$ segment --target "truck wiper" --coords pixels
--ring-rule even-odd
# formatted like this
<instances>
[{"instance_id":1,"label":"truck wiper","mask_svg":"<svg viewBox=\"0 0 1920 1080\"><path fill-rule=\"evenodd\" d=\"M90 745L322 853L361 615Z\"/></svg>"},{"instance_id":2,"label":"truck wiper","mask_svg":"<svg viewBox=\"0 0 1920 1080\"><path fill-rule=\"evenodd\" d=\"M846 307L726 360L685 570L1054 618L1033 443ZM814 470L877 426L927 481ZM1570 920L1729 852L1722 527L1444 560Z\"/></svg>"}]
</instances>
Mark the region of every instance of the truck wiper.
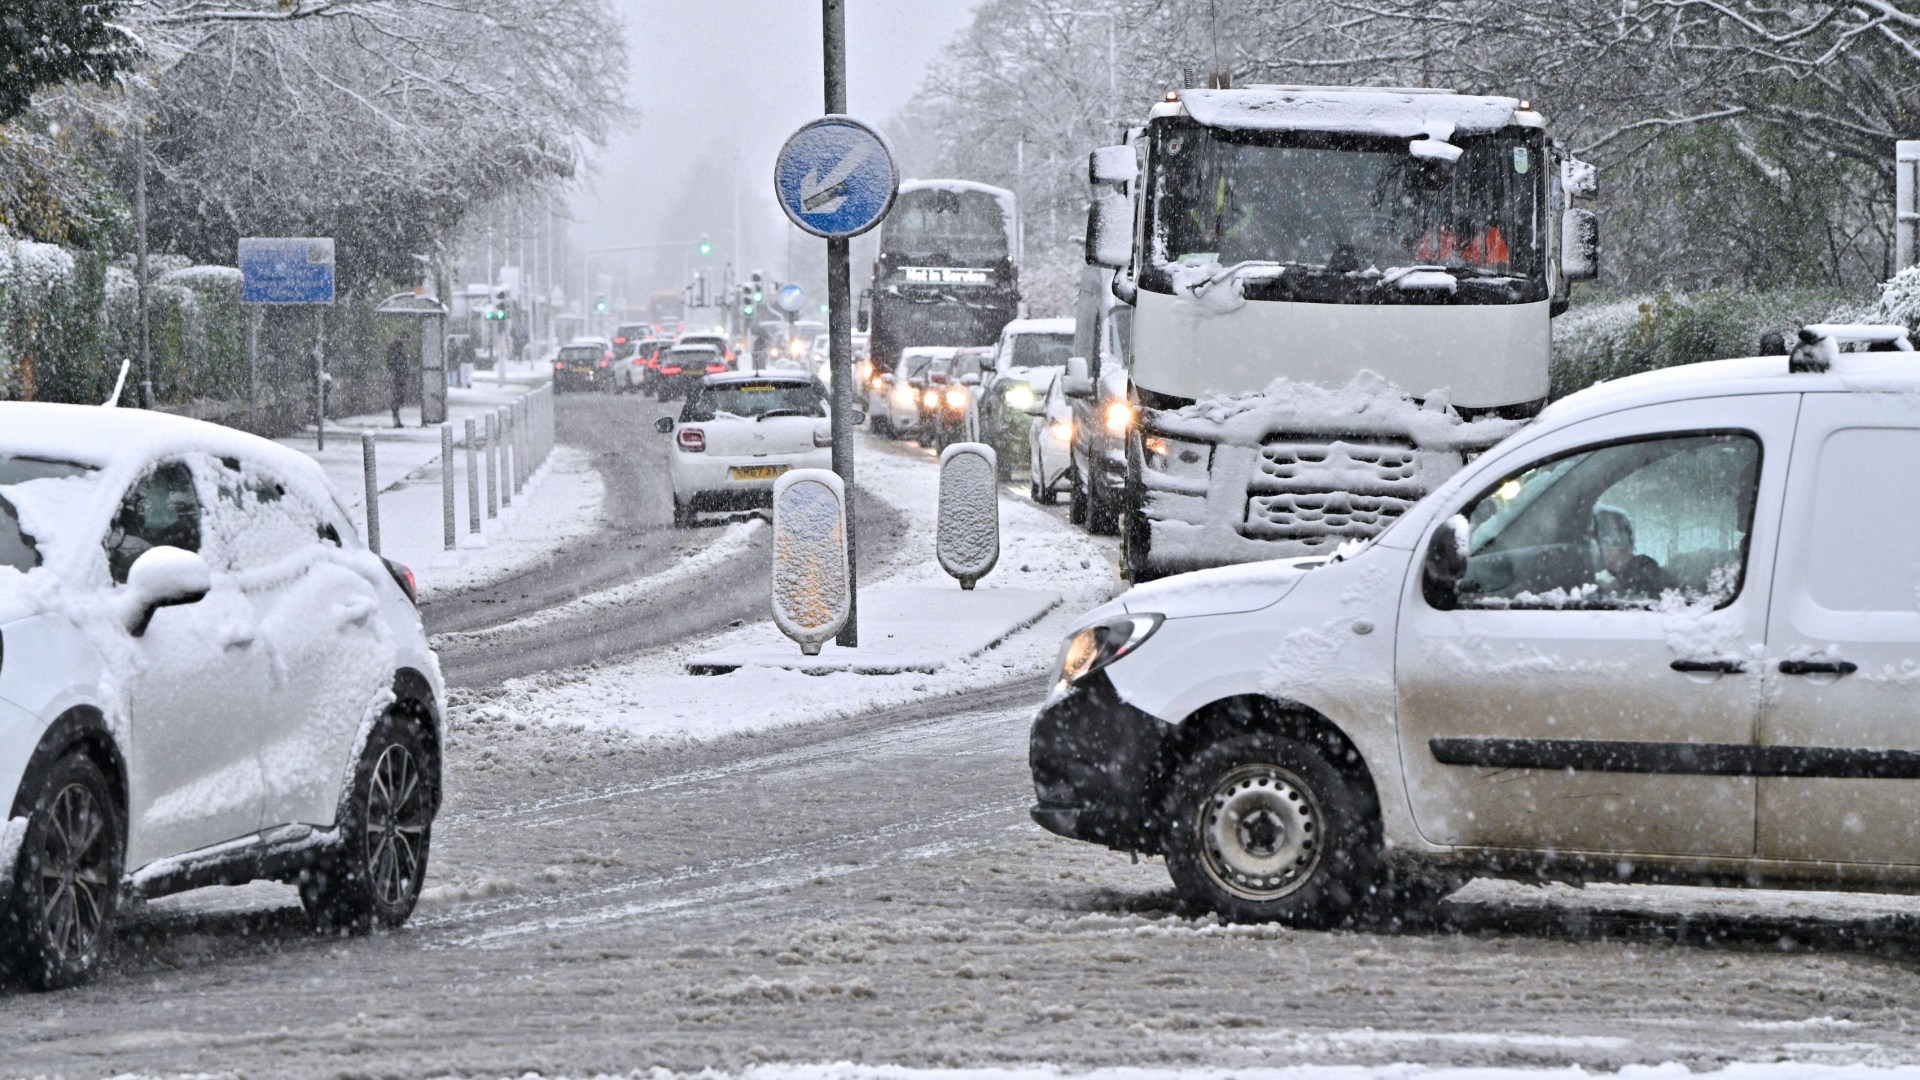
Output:
<instances>
[{"instance_id":1,"label":"truck wiper","mask_svg":"<svg viewBox=\"0 0 1920 1080\"><path fill-rule=\"evenodd\" d=\"M1311 269L1303 264L1282 262L1271 260L1244 260L1231 265L1221 268L1191 288L1190 295L1196 298L1201 297L1213 285L1243 276L1256 277L1262 280L1278 280L1288 269Z\"/></svg>"}]
</instances>

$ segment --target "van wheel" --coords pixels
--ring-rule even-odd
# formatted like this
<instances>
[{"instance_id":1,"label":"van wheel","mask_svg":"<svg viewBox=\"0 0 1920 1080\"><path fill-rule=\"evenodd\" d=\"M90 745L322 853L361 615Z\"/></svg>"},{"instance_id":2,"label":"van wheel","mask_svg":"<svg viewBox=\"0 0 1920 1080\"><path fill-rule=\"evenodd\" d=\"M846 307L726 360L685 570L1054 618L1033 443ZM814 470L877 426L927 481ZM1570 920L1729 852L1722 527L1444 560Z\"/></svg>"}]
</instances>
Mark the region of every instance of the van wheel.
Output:
<instances>
[{"instance_id":1,"label":"van wheel","mask_svg":"<svg viewBox=\"0 0 1920 1080\"><path fill-rule=\"evenodd\" d=\"M1089 511L1087 493L1081 481L1079 470L1070 453L1068 466L1069 486L1069 520L1071 524L1084 526L1088 523Z\"/></svg>"},{"instance_id":2,"label":"van wheel","mask_svg":"<svg viewBox=\"0 0 1920 1080\"><path fill-rule=\"evenodd\" d=\"M1246 735L1222 741L1199 752L1175 773L1163 810L1166 862L1183 905L1237 922L1278 921L1301 927L1337 926L1364 919L1382 878L1376 813L1362 790L1327 761L1318 748L1295 739L1270 735Z\"/></svg>"},{"instance_id":3,"label":"van wheel","mask_svg":"<svg viewBox=\"0 0 1920 1080\"><path fill-rule=\"evenodd\" d=\"M14 887L9 901L0 914L0 962L21 982L40 991L63 989L85 982L98 967L110 943L120 895L124 837L119 810L104 775L88 757L71 750L49 770L27 809L25 830L13 870Z\"/></svg>"},{"instance_id":4,"label":"van wheel","mask_svg":"<svg viewBox=\"0 0 1920 1080\"><path fill-rule=\"evenodd\" d=\"M410 917L420 892L428 862L432 821L437 803L437 773L427 754L420 729L409 718L389 711L372 729L337 820L341 846L302 873L297 881L301 903L315 929L361 934L377 926L396 929Z\"/></svg>"}]
</instances>

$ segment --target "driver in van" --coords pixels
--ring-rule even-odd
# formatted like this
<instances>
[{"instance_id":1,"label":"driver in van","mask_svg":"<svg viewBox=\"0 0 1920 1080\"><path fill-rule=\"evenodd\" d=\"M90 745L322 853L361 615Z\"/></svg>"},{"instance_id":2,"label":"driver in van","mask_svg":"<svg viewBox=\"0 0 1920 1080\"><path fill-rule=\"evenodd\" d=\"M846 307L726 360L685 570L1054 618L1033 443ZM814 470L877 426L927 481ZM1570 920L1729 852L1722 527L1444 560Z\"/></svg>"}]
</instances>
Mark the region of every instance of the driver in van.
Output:
<instances>
[{"instance_id":1,"label":"driver in van","mask_svg":"<svg viewBox=\"0 0 1920 1080\"><path fill-rule=\"evenodd\" d=\"M1592 512L1593 536L1598 553L1598 566L1611 577L1610 594L1637 599L1657 599L1666 591L1676 587L1672 579L1655 559L1634 551L1634 528L1631 517L1624 511L1614 507L1596 506Z\"/></svg>"}]
</instances>

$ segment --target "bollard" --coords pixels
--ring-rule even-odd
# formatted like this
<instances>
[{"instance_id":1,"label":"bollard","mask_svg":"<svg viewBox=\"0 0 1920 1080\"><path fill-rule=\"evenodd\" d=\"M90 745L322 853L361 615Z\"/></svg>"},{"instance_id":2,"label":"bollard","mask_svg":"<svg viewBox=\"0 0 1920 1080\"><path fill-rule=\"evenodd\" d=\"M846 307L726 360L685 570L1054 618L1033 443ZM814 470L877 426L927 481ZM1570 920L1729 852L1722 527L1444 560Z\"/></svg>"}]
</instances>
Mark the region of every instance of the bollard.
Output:
<instances>
[{"instance_id":1,"label":"bollard","mask_svg":"<svg viewBox=\"0 0 1920 1080\"><path fill-rule=\"evenodd\" d=\"M453 448L453 428L451 422L440 423L443 502L443 545L446 552L455 550L457 541L455 475Z\"/></svg>"},{"instance_id":2,"label":"bollard","mask_svg":"<svg viewBox=\"0 0 1920 1080\"><path fill-rule=\"evenodd\" d=\"M995 567L999 552L998 494L996 456L992 447L978 443L957 443L949 446L940 456L940 468L936 543L937 559L944 570L959 581L963 590L970 590Z\"/></svg>"},{"instance_id":3,"label":"bollard","mask_svg":"<svg viewBox=\"0 0 1920 1080\"><path fill-rule=\"evenodd\" d=\"M476 457L476 419L469 417L464 420L466 474L467 478L469 532L475 534L481 533L481 503L478 464Z\"/></svg>"},{"instance_id":4,"label":"bollard","mask_svg":"<svg viewBox=\"0 0 1920 1080\"><path fill-rule=\"evenodd\" d=\"M519 496L523 491L528 471L527 466L528 459L527 414L524 397L516 401L513 406L515 439L514 493Z\"/></svg>"},{"instance_id":5,"label":"bollard","mask_svg":"<svg viewBox=\"0 0 1920 1080\"><path fill-rule=\"evenodd\" d=\"M828 469L796 469L777 478L773 490L771 600L775 626L801 645L803 655L818 655L823 643L833 638L846 623L852 604L852 583L849 572L844 483Z\"/></svg>"},{"instance_id":6,"label":"bollard","mask_svg":"<svg viewBox=\"0 0 1920 1080\"><path fill-rule=\"evenodd\" d=\"M498 517L497 442L497 414L490 412L484 415L485 427L481 449L485 469L487 518L491 520Z\"/></svg>"},{"instance_id":7,"label":"bollard","mask_svg":"<svg viewBox=\"0 0 1920 1080\"><path fill-rule=\"evenodd\" d=\"M499 420L499 455L500 505L503 511L511 507L513 491L513 474L515 466L513 458L513 434L512 413L509 407L503 406L496 409Z\"/></svg>"},{"instance_id":8,"label":"bollard","mask_svg":"<svg viewBox=\"0 0 1920 1080\"><path fill-rule=\"evenodd\" d=\"M375 437L371 432L362 432L362 439L364 484L366 495L366 517L367 543L370 550L377 555L381 552L379 509L379 491Z\"/></svg>"}]
</instances>

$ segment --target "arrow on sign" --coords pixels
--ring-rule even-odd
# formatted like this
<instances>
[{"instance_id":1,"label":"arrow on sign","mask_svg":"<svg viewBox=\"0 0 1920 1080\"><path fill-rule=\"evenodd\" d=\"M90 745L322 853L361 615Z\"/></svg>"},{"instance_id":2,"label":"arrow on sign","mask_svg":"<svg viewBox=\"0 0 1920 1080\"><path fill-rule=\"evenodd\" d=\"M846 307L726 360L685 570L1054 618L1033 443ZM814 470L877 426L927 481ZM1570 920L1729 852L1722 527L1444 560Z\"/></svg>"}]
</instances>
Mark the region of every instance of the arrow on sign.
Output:
<instances>
[{"instance_id":1,"label":"arrow on sign","mask_svg":"<svg viewBox=\"0 0 1920 1080\"><path fill-rule=\"evenodd\" d=\"M830 213L840 208L846 199L845 182L872 152L871 144L861 143L822 180L818 176L817 169L810 169L801 191L801 204L803 213Z\"/></svg>"}]
</instances>

